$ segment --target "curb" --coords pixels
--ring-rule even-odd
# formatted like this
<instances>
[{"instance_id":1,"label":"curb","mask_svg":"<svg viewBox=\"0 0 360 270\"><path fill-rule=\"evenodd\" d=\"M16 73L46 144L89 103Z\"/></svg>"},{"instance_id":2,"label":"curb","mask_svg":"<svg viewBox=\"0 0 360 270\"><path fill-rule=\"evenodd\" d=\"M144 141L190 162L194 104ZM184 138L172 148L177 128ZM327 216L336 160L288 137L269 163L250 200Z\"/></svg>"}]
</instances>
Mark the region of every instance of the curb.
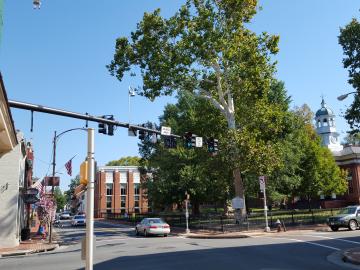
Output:
<instances>
[{"instance_id":1,"label":"curb","mask_svg":"<svg viewBox=\"0 0 360 270\"><path fill-rule=\"evenodd\" d=\"M353 249L349 249L344 251L343 254L343 258L342 258L344 262L348 262L356 265L360 265L360 261L359 260L352 257L351 254L353 252L356 250L360 250L357 248ZM358 252L359 254L359 251Z\"/></svg>"},{"instance_id":2,"label":"curb","mask_svg":"<svg viewBox=\"0 0 360 270\"><path fill-rule=\"evenodd\" d=\"M19 256L23 256L37 253L41 253L55 250L56 249L59 247L59 244L55 244L57 245L47 248L45 248L33 250L22 250L11 252L5 252L1 254L0 253L0 258L5 258Z\"/></svg>"},{"instance_id":3,"label":"curb","mask_svg":"<svg viewBox=\"0 0 360 270\"><path fill-rule=\"evenodd\" d=\"M177 234L180 236L188 238L199 239L231 239L244 238L248 238L251 236L245 235L216 235L192 234Z\"/></svg>"}]
</instances>

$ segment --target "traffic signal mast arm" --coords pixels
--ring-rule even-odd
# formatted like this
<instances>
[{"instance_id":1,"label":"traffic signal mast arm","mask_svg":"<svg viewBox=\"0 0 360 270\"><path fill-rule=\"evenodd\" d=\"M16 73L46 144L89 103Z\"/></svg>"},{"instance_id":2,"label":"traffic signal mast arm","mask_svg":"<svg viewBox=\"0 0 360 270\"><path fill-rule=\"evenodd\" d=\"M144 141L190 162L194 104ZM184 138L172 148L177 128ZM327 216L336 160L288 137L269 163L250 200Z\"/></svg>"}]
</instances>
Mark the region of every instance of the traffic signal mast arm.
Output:
<instances>
[{"instance_id":1,"label":"traffic signal mast arm","mask_svg":"<svg viewBox=\"0 0 360 270\"><path fill-rule=\"evenodd\" d=\"M9 106L15 108L28 110L34 112L34 111L56 115L84 120L98 123L104 125L113 126L125 127L125 128L137 130L149 133L161 135L161 131L154 129L148 128L142 125L132 125L129 123L120 122L115 120L114 121L112 116L108 117L102 116L98 117L87 114L82 114L48 107L22 102L9 100L8 102ZM169 139L173 138L184 139L186 148L192 148L196 146L196 135L191 133L192 132L188 132L183 136L172 134L168 135ZM210 148L207 150L210 152L218 152L218 140L210 137ZM175 142L171 142L169 145L173 148L176 147L176 139ZM112 134L107 133L111 136Z\"/></svg>"},{"instance_id":2,"label":"traffic signal mast arm","mask_svg":"<svg viewBox=\"0 0 360 270\"><path fill-rule=\"evenodd\" d=\"M87 114L82 114L63 110L59 109L52 108L40 105L38 105L22 102L9 100L8 103L10 107L32 111L34 111L51 114L56 115L73 118L80 119L93 122L102 123L108 125L110 125L122 127L145 131L146 132L153 133L161 135L161 133L159 130L148 128L142 126L132 125L129 123L120 122L115 120L107 119L100 117L94 116ZM171 136L177 138L181 138L182 136L171 134Z\"/></svg>"}]
</instances>

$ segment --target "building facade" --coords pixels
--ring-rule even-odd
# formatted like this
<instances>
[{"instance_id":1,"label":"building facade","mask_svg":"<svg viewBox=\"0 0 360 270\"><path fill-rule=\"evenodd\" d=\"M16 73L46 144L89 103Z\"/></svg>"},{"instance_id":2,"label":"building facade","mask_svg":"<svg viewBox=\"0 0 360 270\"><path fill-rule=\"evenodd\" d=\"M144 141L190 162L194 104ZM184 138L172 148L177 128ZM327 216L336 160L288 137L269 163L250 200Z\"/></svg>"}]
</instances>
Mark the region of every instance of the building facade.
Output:
<instances>
[{"instance_id":1,"label":"building facade","mask_svg":"<svg viewBox=\"0 0 360 270\"><path fill-rule=\"evenodd\" d=\"M141 186L142 178L139 170L137 166L100 166L97 171L95 182L95 194L94 217L104 217L108 214L115 214L130 215L134 213L144 214L148 212L148 203L145 192Z\"/></svg>"},{"instance_id":2,"label":"building facade","mask_svg":"<svg viewBox=\"0 0 360 270\"><path fill-rule=\"evenodd\" d=\"M341 195L332 194L331 198L325 198L324 196L320 196L321 204L324 208L331 208L342 207L347 205L360 204L360 147L351 145L341 145L339 139L339 135L336 130L335 116L333 112L325 103L323 98L321 105L321 108L316 112L315 116L316 130L322 140L322 145L330 149L337 163L341 169L347 170L348 174L347 181L348 179L348 189L346 193Z\"/></svg>"}]
</instances>

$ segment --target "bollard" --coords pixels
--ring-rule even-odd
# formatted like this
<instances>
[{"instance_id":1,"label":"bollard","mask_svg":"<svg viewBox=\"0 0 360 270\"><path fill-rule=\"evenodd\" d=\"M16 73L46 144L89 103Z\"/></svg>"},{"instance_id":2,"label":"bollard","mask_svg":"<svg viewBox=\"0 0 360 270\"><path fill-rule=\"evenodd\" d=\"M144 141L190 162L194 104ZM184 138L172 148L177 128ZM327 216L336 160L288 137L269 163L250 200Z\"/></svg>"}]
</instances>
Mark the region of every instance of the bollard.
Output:
<instances>
[{"instance_id":1,"label":"bollard","mask_svg":"<svg viewBox=\"0 0 360 270\"><path fill-rule=\"evenodd\" d=\"M282 228L282 225L279 219L277 219L277 222L276 220L275 224L277 228L277 232L281 232Z\"/></svg>"}]
</instances>

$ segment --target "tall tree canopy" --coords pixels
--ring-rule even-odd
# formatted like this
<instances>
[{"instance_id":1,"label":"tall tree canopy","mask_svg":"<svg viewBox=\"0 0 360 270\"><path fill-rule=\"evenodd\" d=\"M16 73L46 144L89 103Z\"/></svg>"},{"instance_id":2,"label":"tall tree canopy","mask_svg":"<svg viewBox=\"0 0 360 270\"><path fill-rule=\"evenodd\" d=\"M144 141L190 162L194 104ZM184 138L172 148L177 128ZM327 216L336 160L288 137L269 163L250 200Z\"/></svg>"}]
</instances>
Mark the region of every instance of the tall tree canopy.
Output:
<instances>
[{"instance_id":1,"label":"tall tree canopy","mask_svg":"<svg viewBox=\"0 0 360 270\"><path fill-rule=\"evenodd\" d=\"M218 109L226 120L230 133L230 137L234 137L243 122L254 112L254 108L259 109L268 106L266 101L276 64L271 62L271 55L278 52L278 36L273 36L266 33L258 35L245 28L245 24L251 21L257 10L257 0L187 0L175 15L167 19L160 16L160 10L144 14L142 21L138 23L136 31L132 32L130 41L127 37L117 38L114 59L108 66L110 73L121 80L126 72L132 70L134 75L138 70L143 80L143 87L137 91L152 100L161 95L170 95L175 91L187 91L209 100L214 107ZM239 145L242 141L235 138L231 146L235 165L234 174L235 192L237 196L244 197L244 189L241 177L240 160L236 160ZM277 117L275 111L272 117ZM244 138L250 138L244 133ZM268 151L262 152L264 156Z\"/></svg>"},{"instance_id":2,"label":"tall tree canopy","mask_svg":"<svg viewBox=\"0 0 360 270\"><path fill-rule=\"evenodd\" d=\"M140 158L136 156L130 157L132 156L126 156L128 157L123 157L118 160L109 161L106 165L107 166L138 166Z\"/></svg>"},{"instance_id":3,"label":"tall tree canopy","mask_svg":"<svg viewBox=\"0 0 360 270\"><path fill-rule=\"evenodd\" d=\"M348 122L353 130L352 133L356 133L360 131L360 100L359 96L360 92L360 33L360 24L358 20L354 18L350 23L343 28L340 29L339 44L343 47L344 57L343 62L344 68L348 69L349 77L348 83L353 86L353 87L357 93L353 102L351 106L347 110L345 114L345 118Z\"/></svg>"}]
</instances>

